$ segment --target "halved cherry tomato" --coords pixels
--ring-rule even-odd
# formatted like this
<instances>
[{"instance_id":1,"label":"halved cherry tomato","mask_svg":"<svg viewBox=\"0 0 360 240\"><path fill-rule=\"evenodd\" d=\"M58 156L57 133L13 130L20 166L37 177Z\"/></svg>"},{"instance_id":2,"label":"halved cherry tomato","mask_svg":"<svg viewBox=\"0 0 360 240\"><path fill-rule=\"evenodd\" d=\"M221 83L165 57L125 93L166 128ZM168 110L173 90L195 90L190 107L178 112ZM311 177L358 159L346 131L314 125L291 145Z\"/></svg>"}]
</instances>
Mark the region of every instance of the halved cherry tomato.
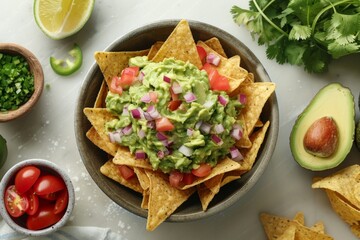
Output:
<instances>
[{"instance_id":1,"label":"halved cherry tomato","mask_svg":"<svg viewBox=\"0 0 360 240\"><path fill-rule=\"evenodd\" d=\"M40 175L40 169L34 166L25 166L24 168L20 169L17 173L15 177L15 185L16 189L19 194L23 194L31 188L36 181Z\"/></svg>"},{"instance_id":2,"label":"halved cherry tomato","mask_svg":"<svg viewBox=\"0 0 360 240\"><path fill-rule=\"evenodd\" d=\"M110 87L109 89L112 93L116 93L120 95L121 95L123 90L121 86L118 83L118 79L120 79L116 76L114 76L111 81Z\"/></svg>"},{"instance_id":3,"label":"halved cherry tomato","mask_svg":"<svg viewBox=\"0 0 360 240\"><path fill-rule=\"evenodd\" d=\"M184 173L183 180L181 181L185 184L183 185L188 185L193 183L196 178L196 176L191 173Z\"/></svg>"},{"instance_id":4,"label":"halved cherry tomato","mask_svg":"<svg viewBox=\"0 0 360 240\"><path fill-rule=\"evenodd\" d=\"M64 182L60 177L48 174L49 175L43 175L38 178L33 187L34 190L36 194L41 195L45 195L59 191L65 188L66 187Z\"/></svg>"},{"instance_id":5,"label":"halved cherry tomato","mask_svg":"<svg viewBox=\"0 0 360 240\"><path fill-rule=\"evenodd\" d=\"M60 213L64 210L66 209L68 202L68 193L67 189L63 189L65 190L61 190L56 201L54 208L54 213L56 214Z\"/></svg>"},{"instance_id":6,"label":"halved cherry tomato","mask_svg":"<svg viewBox=\"0 0 360 240\"><path fill-rule=\"evenodd\" d=\"M132 85L132 84L138 75L139 73L139 67L135 66L131 66L133 67L128 67L126 68L122 71L120 79L119 78L118 84L124 88L128 87L128 86Z\"/></svg>"},{"instance_id":7,"label":"halved cherry tomato","mask_svg":"<svg viewBox=\"0 0 360 240\"><path fill-rule=\"evenodd\" d=\"M29 207L29 201L26 195L20 195L17 191L15 185L10 185L6 190L4 197L5 206L7 210L8 213L13 217L19 217L25 213Z\"/></svg>"},{"instance_id":8,"label":"halved cherry tomato","mask_svg":"<svg viewBox=\"0 0 360 240\"><path fill-rule=\"evenodd\" d=\"M173 111L177 110L182 103L182 101L180 100L173 100L169 102L168 107L170 111Z\"/></svg>"},{"instance_id":9,"label":"halved cherry tomato","mask_svg":"<svg viewBox=\"0 0 360 240\"><path fill-rule=\"evenodd\" d=\"M184 177L183 173L180 172L176 170L173 170L169 175L169 181L170 185L176 188L178 188L181 186L181 182L183 179L183 175Z\"/></svg>"},{"instance_id":10,"label":"halved cherry tomato","mask_svg":"<svg viewBox=\"0 0 360 240\"><path fill-rule=\"evenodd\" d=\"M39 208L37 212L33 215L29 215L26 222L26 227L31 230L38 230L43 229L52 225L59 221L62 218L63 214L55 214L54 211L54 204L44 201L42 201L39 206Z\"/></svg>"},{"instance_id":11,"label":"halved cherry tomato","mask_svg":"<svg viewBox=\"0 0 360 240\"><path fill-rule=\"evenodd\" d=\"M202 63L204 63L206 59L207 54L205 49L204 48L200 46L196 46L198 54Z\"/></svg>"},{"instance_id":12,"label":"halved cherry tomato","mask_svg":"<svg viewBox=\"0 0 360 240\"><path fill-rule=\"evenodd\" d=\"M124 179L128 180L132 178L135 175L134 170L125 165L119 165L118 167L121 175Z\"/></svg>"},{"instance_id":13,"label":"halved cherry tomato","mask_svg":"<svg viewBox=\"0 0 360 240\"><path fill-rule=\"evenodd\" d=\"M169 119L165 117L160 117L162 118L159 118L155 120L156 126L156 130L159 131L171 131L175 128L173 124L171 123Z\"/></svg>"},{"instance_id":14,"label":"halved cherry tomato","mask_svg":"<svg viewBox=\"0 0 360 240\"><path fill-rule=\"evenodd\" d=\"M206 163L202 163L197 169L194 169L190 172L192 172L192 174L198 177L204 177L208 176L211 173L212 169L210 165Z\"/></svg>"},{"instance_id":15,"label":"halved cherry tomato","mask_svg":"<svg viewBox=\"0 0 360 240\"><path fill-rule=\"evenodd\" d=\"M30 215L34 215L37 211L39 207L39 201L38 196L34 193L35 192L30 190L27 196L28 196L29 204L29 206L27 210L26 211L27 214Z\"/></svg>"}]
</instances>

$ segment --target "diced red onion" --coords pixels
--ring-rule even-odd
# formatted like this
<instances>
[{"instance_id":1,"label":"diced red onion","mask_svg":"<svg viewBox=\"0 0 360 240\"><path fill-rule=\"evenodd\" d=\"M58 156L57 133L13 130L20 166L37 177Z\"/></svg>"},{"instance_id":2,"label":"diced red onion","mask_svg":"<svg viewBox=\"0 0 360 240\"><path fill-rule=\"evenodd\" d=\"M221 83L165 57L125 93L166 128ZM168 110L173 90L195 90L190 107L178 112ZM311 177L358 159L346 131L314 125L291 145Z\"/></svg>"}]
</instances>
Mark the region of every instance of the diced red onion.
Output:
<instances>
[{"instance_id":1,"label":"diced red onion","mask_svg":"<svg viewBox=\"0 0 360 240\"><path fill-rule=\"evenodd\" d=\"M214 127L215 132L218 134L222 133L223 131L224 133L224 129L225 130L223 125L221 124L216 124Z\"/></svg>"},{"instance_id":2,"label":"diced red onion","mask_svg":"<svg viewBox=\"0 0 360 240\"><path fill-rule=\"evenodd\" d=\"M200 127L200 129L202 132L207 134L210 133L211 127L212 127L209 123L203 122Z\"/></svg>"},{"instance_id":3,"label":"diced red onion","mask_svg":"<svg viewBox=\"0 0 360 240\"><path fill-rule=\"evenodd\" d=\"M171 146L173 143L174 142L167 139L161 141L164 146L167 147Z\"/></svg>"},{"instance_id":4,"label":"diced red onion","mask_svg":"<svg viewBox=\"0 0 360 240\"><path fill-rule=\"evenodd\" d=\"M168 137L164 134L162 132L158 132L157 131L156 136L158 139L158 140L163 141L168 139Z\"/></svg>"},{"instance_id":5,"label":"diced red onion","mask_svg":"<svg viewBox=\"0 0 360 240\"><path fill-rule=\"evenodd\" d=\"M235 147L234 146L230 148L230 152L231 158L235 161L239 161L243 159L243 157L239 150Z\"/></svg>"},{"instance_id":6,"label":"diced red onion","mask_svg":"<svg viewBox=\"0 0 360 240\"><path fill-rule=\"evenodd\" d=\"M120 131L112 131L114 132L109 132L108 135L111 143L121 143L121 135L122 135Z\"/></svg>"},{"instance_id":7,"label":"diced red onion","mask_svg":"<svg viewBox=\"0 0 360 240\"><path fill-rule=\"evenodd\" d=\"M172 82L171 81L171 79L169 77L165 76L163 77L163 81L164 81L168 83Z\"/></svg>"},{"instance_id":8,"label":"diced red onion","mask_svg":"<svg viewBox=\"0 0 360 240\"><path fill-rule=\"evenodd\" d=\"M210 53L208 54L207 54L206 58L206 62L207 62L216 66L218 66L220 62L220 57L214 54L215 53Z\"/></svg>"},{"instance_id":9,"label":"diced red onion","mask_svg":"<svg viewBox=\"0 0 360 240\"><path fill-rule=\"evenodd\" d=\"M140 82L143 81L145 75L144 72L140 71L138 77L137 78Z\"/></svg>"},{"instance_id":10,"label":"diced red onion","mask_svg":"<svg viewBox=\"0 0 360 240\"><path fill-rule=\"evenodd\" d=\"M245 105L246 103L246 101L247 99L245 94L239 94L239 100L242 105Z\"/></svg>"},{"instance_id":11,"label":"diced red onion","mask_svg":"<svg viewBox=\"0 0 360 240\"><path fill-rule=\"evenodd\" d=\"M157 119L161 117L160 113L158 112L154 105L150 105L147 109L147 113L149 113L150 117L154 119Z\"/></svg>"},{"instance_id":12,"label":"diced red onion","mask_svg":"<svg viewBox=\"0 0 360 240\"><path fill-rule=\"evenodd\" d=\"M132 108L131 113L133 117L133 118L138 119L142 118L141 117L141 113L139 109L140 108L135 108L137 109L133 109Z\"/></svg>"},{"instance_id":13,"label":"diced red onion","mask_svg":"<svg viewBox=\"0 0 360 240\"><path fill-rule=\"evenodd\" d=\"M194 130L189 128L187 130L187 136L192 136L194 132Z\"/></svg>"},{"instance_id":14,"label":"diced red onion","mask_svg":"<svg viewBox=\"0 0 360 240\"><path fill-rule=\"evenodd\" d=\"M182 93L182 88L180 84L174 81L172 84L171 88L174 94L177 94Z\"/></svg>"},{"instance_id":15,"label":"diced red onion","mask_svg":"<svg viewBox=\"0 0 360 240\"><path fill-rule=\"evenodd\" d=\"M133 126L129 125L127 126L122 129L122 133L125 135L130 135L132 132L132 127Z\"/></svg>"},{"instance_id":16,"label":"diced red onion","mask_svg":"<svg viewBox=\"0 0 360 240\"><path fill-rule=\"evenodd\" d=\"M198 121L195 125L195 129L199 129L201 126L203 122L202 121Z\"/></svg>"},{"instance_id":17,"label":"diced red onion","mask_svg":"<svg viewBox=\"0 0 360 240\"><path fill-rule=\"evenodd\" d=\"M228 101L224 96L220 95L218 96L218 100L220 103L221 104L224 106L226 106L228 102Z\"/></svg>"},{"instance_id":18,"label":"diced red onion","mask_svg":"<svg viewBox=\"0 0 360 240\"><path fill-rule=\"evenodd\" d=\"M147 123L147 127L151 129L155 129L156 125L155 121L148 121Z\"/></svg>"},{"instance_id":19,"label":"diced red onion","mask_svg":"<svg viewBox=\"0 0 360 240\"><path fill-rule=\"evenodd\" d=\"M145 159L146 157L146 153L142 150L137 150L135 153L135 158L138 159Z\"/></svg>"},{"instance_id":20,"label":"diced red onion","mask_svg":"<svg viewBox=\"0 0 360 240\"><path fill-rule=\"evenodd\" d=\"M138 132L138 136L141 140L142 139L145 137L145 131L142 129L141 128Z\"/></svg>"},{"instance_id":21,"label":"diced red onion","mask_svg":"<svg viewBox=\"0 0 360 240\"><path fill-rule=\"evenodd\" d=\"M209 101L211 100L207 101L203 104L204 107L209 109L212 108L215 103L213 102L215 101Z\"/></svg>"},{"instance_id":22,"label":"diced red onion","mask_svg":"<svg viewBox=\"0 0 360 240\"><path fill-rule=\"evenodd\" d=\"M122 116L129 116L129 112L127 106L125 106L124 108L123 106Z\"/></svg>"},{"instance_id":23,"label":"diced red onion","mask_svg":"<svg viewBox=\"0 0 360 240\"><path fill-rule=\"evenodd\" d=\"M197 99L194 93L190 92L187 92L184 96L185 101L189 103L190 102L196 101Z\"/></svg>"},{"instance_id":24,"label":"diced red onion","mask_svg":"<svg viewBox=\"0 0 360 240\"><path fill-rule=\"evenodd\" d=\"M151 102L151 98L149 93L146 93L146 94L142 96L140 100L145 103L147 103Z\"/></svg>"},{"instance_id":25,"label":"diced red onion","mask_svg":"<svg viewBox=\"0 0 360 240\"><path fill-rule=\"evenodd\" d=\"M179 150L178 148L179 152L180 152L184 155L188 157L192 155L193 151L192 149L184 145L180 146Z\"/></svg>"},{"instance_id":26,"label":"diced red onion","mask_svg":"<svg viewBox=\"0 0 360 240\"><path fill-rule=\"evenodd\" d=\"M157 153L157 157L160 159L164 158L165 156L165 155L164 151L159 150Z\"/></svg>"},{"instance_id":27,"label":"diced red onion","mask_svg":"<svg viewBox=\"0 0 360 240\"><path fill-rule=\"evenodd\" d=\"M242 129L237 127L238 128L234 128L232 129L230 134L231 136L232 137L237 140L240 140L242 137Z\"/></svg>"},{"instance_id":28,"label":"diced red onion","mask_svg":"<svg viewBox=\"0 0 360 240\"><path fill-rule=\"evenodd\" d=\"M210 136L212 137L211 138L214 143L218 145L222 145L223 143L222 139L218 136L214 134Z\"/></svg>"}]
</instances>

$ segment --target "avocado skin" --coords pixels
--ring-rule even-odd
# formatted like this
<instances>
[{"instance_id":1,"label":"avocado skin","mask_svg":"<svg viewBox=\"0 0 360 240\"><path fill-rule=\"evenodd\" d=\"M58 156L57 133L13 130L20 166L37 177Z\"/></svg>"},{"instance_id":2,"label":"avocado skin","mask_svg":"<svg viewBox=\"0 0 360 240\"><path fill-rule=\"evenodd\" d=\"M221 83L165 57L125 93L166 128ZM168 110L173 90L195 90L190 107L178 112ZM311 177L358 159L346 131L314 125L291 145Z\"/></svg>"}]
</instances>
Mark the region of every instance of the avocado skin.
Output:
<instances>
[{"instance_id":1,"label":"avocado skin","mask_svg":"<svg viewBox=\"0 0 360 240\"><path fill-rule=\"evenodd\" d=\"M354 98L350 90L338 83L330 83L320 90L314 97L296 120L290 135L290 147L294 159L301 167L314 171L320 171L330 169L335 167L345 160L352 147L355 133L355 107ZM323 158L312 155L306 151L303 145L303 141L304 135L310 125L316 120L323 116L330 116L336 119L340 135L338 149L329 157Z\"/></svg>"},{"instance_id":2,"label":"avocado skin","mask_svg":"<svg viewBox=\"0 0 360 240\"><path fill-rule=\"evenodd\" d=\"M0 167L1 169L4 164L7 158L8 151L7 148L6 140L0 135Z\"/></svg>"},{"instance_id":3,"label":"avocado skin","mask_svg":"<svg viewBox=\"0 0 360 240\"><path fill-rule=\"evenodd\" d=\"M358 149L359 151L360 149L360 120L359 120L356 126L355 138L355 142Z\"/></svg>"}]
</instances>

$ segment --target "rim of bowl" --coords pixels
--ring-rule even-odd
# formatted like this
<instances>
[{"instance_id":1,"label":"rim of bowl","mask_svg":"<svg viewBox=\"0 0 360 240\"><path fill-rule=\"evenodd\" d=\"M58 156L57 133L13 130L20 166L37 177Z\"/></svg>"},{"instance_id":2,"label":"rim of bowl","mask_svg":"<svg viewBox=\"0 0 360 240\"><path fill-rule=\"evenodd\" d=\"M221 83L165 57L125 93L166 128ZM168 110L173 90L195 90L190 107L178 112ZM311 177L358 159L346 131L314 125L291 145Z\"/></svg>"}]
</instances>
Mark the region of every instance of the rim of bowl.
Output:
<instances>
[{"instance_id":1,"label":"rim of bowl","mask_svg":"<svg viewBox=\"0 0 360 240\"><path fill-rule=\"evenodd\" d=\"M27 159L20 162L11 167L5 174L2 179L0 183L0 195L1 193L0 213L5 221L11 228L17 232L21 233L28 236L42 236L56 231L63 226L64 226L69 219L73 210L75 202L75 194L73 185L71 180L67 173L54 163L48 160L35 158L33 159ZM68 191L68 205L66 210L62 218L58 222L51 226L44 229L38 230L30 230L19 225L14 221L8 213L4 204L3 196L7 188L10 181L13 180L15 174L22 168L29 165L39 166L37 167L48 169L58 174L64 181Z\"/></svg>"},{"instance_id":2,"label":"rim of bowl","mask_svg":"<svg viewBox=\"0 0 360 240\"><path fill-rule=\"evenodd\" d=\"M236 202L256 184L269 162L275 149L278 136L279 120L279 113L276 92L274 92L267 102L271 111L268 113L271 123L257 159L261 159L261 161L256 161L255 165L258 165L251 175L240 189L228 197L219 204L212 206L205 211L200 211L192 213L177 213L176 211L165 220L169 222L180 222L198 220L215 214L227 208ZM81 129L83 121L88 121L82 112L85 105L85 90L89 86L91 81L97 73L101 72L96 62L94 62L83 80L80 91L78 96L77 105L75 109L75 119L74 124L76 140L79 152L83 162L87 170L99 188L111 199L119 205L136 215L147 218L147 210L141 209L140 206L135 206L122 199L113 199L111 196L111 189L107 186L99 186L98 182L102 176L91 171L90 166L88 166L85 154L86 148L82 145L82 141L87 141L84 130ZM245 65L253 65L255 68L253 73L260 77L262 82L271 82L270 77L259 60L249 48L238 39L224 30L209 24L192 20L188 20L191 31L207 31L206 35L210 34L215 37L219 38L221 42L225 42L240 53L242 62L245 62ZM119 47L120 43L127 41L134 37L139 37L145 30L146 34L152 30L167 28L174 29L181 19L170 19L168 20L163 20L144 25L129 32L116 39L107 47L102 51L131 51L140 49L123 49L123 47Z\"/></svg>"},{"instance_id":3,"label":"rim of bowl","mask_svg":"<svg viewBox=\"0 0 360 240\"><path fill-rule=\"evenodd\" d=\"M42 67L39 61L33 53L24 47L14 43L0 43L0 51L1 53L22 55L26 60L28 62L30 70L34 77L34 91L28 101L21 105L18 109L0 113L0 122L4 122L12 120L17 118L30 111L35 104L36 104L40 97L43 90L44 84L44 76Z\"/></svg>"}]
</instances>

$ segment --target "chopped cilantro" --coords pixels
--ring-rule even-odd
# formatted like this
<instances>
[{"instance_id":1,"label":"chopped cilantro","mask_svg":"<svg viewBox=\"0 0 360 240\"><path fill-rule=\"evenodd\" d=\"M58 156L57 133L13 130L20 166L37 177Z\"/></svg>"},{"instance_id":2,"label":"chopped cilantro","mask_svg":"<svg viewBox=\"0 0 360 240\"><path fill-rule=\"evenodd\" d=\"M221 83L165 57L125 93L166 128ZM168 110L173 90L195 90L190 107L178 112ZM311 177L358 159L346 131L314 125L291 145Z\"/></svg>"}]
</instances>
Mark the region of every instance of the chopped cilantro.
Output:
<instances>
[{"instance_id":1,"label":"chopped cilantro","mask_svg":"<svg viewBox=\"0 0 360 240\"><path fill-rule=\"evenodd\" d=\"M0 111L3 112L11 110L16 110L30 98L34 91L34 78L31 72L28 64L26 60L23 56L19 55L13 55L2 53L0 53Z\"/></svg>"},{"instance_id":2,"label":"chopped cilantro","mask_svg":"<svg viewBox=\"0 0 360 240\"><path fill-rule=\"evenodd\" d=\"M259 45L266 45L267 49L266 51L268 59L275 59L279 64L288 63L303 66L309 72L321 73L327 71L330 61L347 55L360 52L360 5L359 0L330 0L326 1L320 0L290 0L285 1L281 0L250 0L249 5L249 9L243 9L237 6L232 7L231 12L236 23L240 25L245 25L253 37L257 36Z\"/></svg>"}]
</instances>

